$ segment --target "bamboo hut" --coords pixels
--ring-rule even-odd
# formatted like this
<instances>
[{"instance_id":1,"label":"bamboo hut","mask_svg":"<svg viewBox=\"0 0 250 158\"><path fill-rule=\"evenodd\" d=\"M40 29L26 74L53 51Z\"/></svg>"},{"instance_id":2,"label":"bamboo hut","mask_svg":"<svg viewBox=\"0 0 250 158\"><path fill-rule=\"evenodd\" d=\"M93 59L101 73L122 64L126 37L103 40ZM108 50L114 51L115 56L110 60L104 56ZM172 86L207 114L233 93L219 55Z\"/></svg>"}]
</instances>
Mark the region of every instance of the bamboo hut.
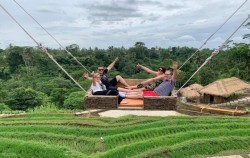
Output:
<instances>
[{"instance_id":1,"label":"bamboo hut","mask_svg":"<svg viewBox=\"0 0 250 158\"><path fill-rule=\"evenodd\" d=\"M189 100L197 99L200 98L200 94L195 90L190 87L187 87L182 89L181 88L180 92L182 96L187 98Z\"/></svg>"},{"instance_id":2,"label":"bamboo hut","mask_svg":"<svg viewBox=\"0 0 250 158\"><path fill-rule=\"evenodd\" d=\"M204 103L209 103L216 104L225 102L230 95L234 93L236 93L241 90L248 89L250 88L250 84L243 81L235 77L230 77L232 78L228 78L221 80L216 81L206 86L199 91L202 95L203 93L203 99Z\"/></svg>"},{"instance_id":3,"label":"bamboo hut","mask_svg":"<svg viewBox=\"0 0 250 158\"><path fill-rule=\"evenodd\" d=\"M189 86L191 89L198 91L197 92L201 90L203 87L202 85L195 83Z\"/></svg>"}]
</instances>

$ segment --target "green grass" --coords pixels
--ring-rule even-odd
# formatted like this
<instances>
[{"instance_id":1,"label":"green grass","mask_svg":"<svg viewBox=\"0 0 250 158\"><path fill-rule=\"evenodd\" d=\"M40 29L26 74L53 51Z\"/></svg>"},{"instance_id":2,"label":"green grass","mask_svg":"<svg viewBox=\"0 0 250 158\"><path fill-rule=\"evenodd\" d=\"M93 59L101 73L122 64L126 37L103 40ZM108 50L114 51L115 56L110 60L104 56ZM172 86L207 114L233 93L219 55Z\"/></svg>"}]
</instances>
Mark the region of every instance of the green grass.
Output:
<instances>
[{"instance_id":1,"label":"green grass","mask_svg":"<svg viewBox=\"0 0 250 158\"><path fill-rule=\"evenodd\" d=\"M68 113L57 113L53 114L39 113L31 113L23 116L12 118L0 118L0 157L70 157L103 157L107 158L144 157L206 157L223 153L231 153L237 151L243 155L250 154L250 118L244 117L164 117L142 117L130 116L118 118L82 117L76 117ZM102 136L103 140L100 139Z\"/></svg>"}]
</instances>

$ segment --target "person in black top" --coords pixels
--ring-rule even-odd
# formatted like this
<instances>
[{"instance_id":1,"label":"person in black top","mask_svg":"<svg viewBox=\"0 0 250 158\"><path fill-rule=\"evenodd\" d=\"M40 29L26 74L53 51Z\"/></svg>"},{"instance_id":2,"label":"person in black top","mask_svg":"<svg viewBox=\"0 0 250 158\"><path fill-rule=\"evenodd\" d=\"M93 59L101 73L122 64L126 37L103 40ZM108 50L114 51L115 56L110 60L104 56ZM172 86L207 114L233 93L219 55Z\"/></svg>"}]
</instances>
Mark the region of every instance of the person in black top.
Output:
<instances>
[{"instance_id":1,"label":"person in black top","mask_svg":"<svg viewBox=\"0 0 250 158\"><path fill-rule=\"evenodd\" d=\"M97 71L98 74L99 72L101 79L100 78L101 82L102 83L106 86L107 90L109 90L117 92L117 94L119 93L118 91L128 92L132 91L134 91L129 88L130 86L120 75L116 75L112 80L109 80L107 75L108 71L112 69L117 61L118 60L118 56L105 70L103 66L98 66ZM90 80L94 79L91 77L90 78L88 73L84 73L83 77L89 80ZM123 88L119 87L116 87L116 86L118 82L122 83L124 86L128 88L128 89ZM118 104L122 101L124 97L118 95Z\"/></svg>"},{"instance_id":2,"label":"person in black top","mask_svg":"<svg viewBox=\"0 0 250 158\"><path fill-rule=\"evenodd\" d=\"M120 89L116 87L117 83L119 83L119 82L123 84L123 85L129 89L130 85L126 82L122 76L118 75L117 75L111 80L109 80L109 79L107 75L107 74L114 66L118 59L118 57L106 68L105 68L102 66L98 66L97 71L97 73L99 73L101 78L101 82L108 88L106 89L115 90L125 91L126 93L126 89L124 90L124 88ZM89 79L87 80L92 80L92 78L88 76L90 75L88 73L84 73L84 78Z\"/></svg>"}]
</instances>

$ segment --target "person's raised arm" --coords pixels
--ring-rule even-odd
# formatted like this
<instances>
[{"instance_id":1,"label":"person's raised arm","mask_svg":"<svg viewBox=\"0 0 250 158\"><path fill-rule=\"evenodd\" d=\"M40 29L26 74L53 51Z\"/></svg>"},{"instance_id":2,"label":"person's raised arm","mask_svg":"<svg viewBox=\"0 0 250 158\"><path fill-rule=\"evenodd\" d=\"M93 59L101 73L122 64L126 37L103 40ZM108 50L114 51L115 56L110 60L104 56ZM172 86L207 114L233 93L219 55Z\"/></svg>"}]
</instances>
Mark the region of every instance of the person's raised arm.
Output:
<instances>
[{"instance_id":1,"label":"person's raised arm","mask_svg":"<svg viewBox=\"0 0 250 158\"><path fill-rule=\"evenodd\" d=\"M90 75L88 74L87 72L83 74L83 77L88 80L92 81L93 78L88 76Z\"/></svg>"},{"instance_id":2,"label":"person's raised arm","mask_svg":"<svg viewBox=\"0 0 250 158\"><path fill-rule=\"evenodd\" d=\"M138 85L137 84L137 88L141 88L148 84L149 83L154 82L158 80L163 80L165 78L165 74L158 76L154 78L152 78L142 82Z\"/></svg>"},{"instance_id":3,"label":"person's raised arm","mask_svg":"<svg viewBox=\"0 0 250 158\"><path fill-rule=\"evenodd\" d=\"M114 61L107 67L108 71L112 69L115 64L118 60L118 57L116 57Z\"/></svg>"},{"instance_id":4,"label":"person's raised arm","mask_svg":"<svg viewBox=\"0 0 250 158\"><path fill-rule=\"evenodd\" d=\"M157 75L157 72L150 69L138 63L137 66L137 67L142 69L147 72L154 75Z\"/></svg>"},{"instance_id":5,"label":"person's raised arm","mask_svg":"<svg viewBox=\"0 0 250 158\"><path fill-rule=\"evenodd\" d=\"M178 66L177 62L173 62L172 69L173 67L173 73L172 80L176 80L178 76L178 71L177 70Z\"/></svg>"}]
</instances>

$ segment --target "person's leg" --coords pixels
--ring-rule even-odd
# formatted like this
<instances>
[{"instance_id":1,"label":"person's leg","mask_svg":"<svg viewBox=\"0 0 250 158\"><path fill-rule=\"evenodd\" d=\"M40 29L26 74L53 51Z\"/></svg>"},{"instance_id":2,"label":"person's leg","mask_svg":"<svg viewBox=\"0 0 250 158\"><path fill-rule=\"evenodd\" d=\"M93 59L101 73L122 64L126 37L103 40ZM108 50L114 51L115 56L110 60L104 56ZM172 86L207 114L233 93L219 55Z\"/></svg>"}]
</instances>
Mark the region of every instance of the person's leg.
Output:
<instances>
[{"instance_id":1,"label":"person's leg","mask_svg":"<svg viewBox=\"0 0 250 158\"><path fill-rule=\"evenodd\" d=\"M108 91L109 90L106 90L102 91L98 91L92 94L95 95L106 95Z\"/></svg>"},{"instance_id":2,"label":"person's leg","mask_svg":"<svg viewBox=\"0 0 250 158\"><path fill-rule=\"evenodd\" d=\"M121 83L126 87L130 87L130 85L119 75L118 75L114 78L116 78L116 81Z\"/></svg>"},{"instance_id":3,"label":"person's leg","mask_svg":"<svg viewBox=\"0 0 250 158\"><path fill-rule=\"evenodd\" d=\"M124 88L131 89L137 89L137 85L133 85L135 86L130 86Z\"/></svg>"},{"instance_id":4,"label":"person's leg","mask_svg":"<svg viewBox=\"0 0 250 158\"><path fill-rule=\"evenodd\" d=\"M106 96L107 95L118 95L119 94L117 90L107 90Z\"/></svg>"},{"instance_id":5,"label":"person's leg","mask_svg":"<svg viewBox=\"0 0 250 158\"><path fill-rule=\"evenodd\" d=\"M102 91L98 91L92 94L95 95L115 95L113 96L118 95L118 91L114 90L106 90Z\"/></svg>"},{"instance_id":6,"label":"person's leg","mask_svg":"<svg viewBox=\"0 0 250 158\"><path fill-rule=\"evenodd\" d=\"M118 95L118 104L120 104L124 98L125 97L122 97Z\"/></svg>"},{"instance_id":7,"label":"person's leg","mask_svg":"<svg viewBox=\"0 0 250 158\"><path fill-rule=\"evenodd\" d=\"M127 92L126 94L126 98L143 98L143 92Z\"/></svg>"},{"instance_id":8,"label":"person's leg","mask_svg":"<svg viewBox=\"0 0 250 158\"><path fill-rule=\"evenodd\" d=\"M110 83L112 87L116 87L116 86L118 82L116 78L116 77L109 81L109 83Z\"/></svg>"},{"instance_id":9,"label":"person's leg","mask_svg":"<svg viewBox=\"0 0 250 158\"><path fill-rule=\"evenodd\" d=\"M117 89L118 91L127 92L141 92L143 90L137 89L132 90L128 89L119 87Z\"/></svg>"},{"instance_id":10,"label":"person's leg","mask_svg":"<svg viewBox=\"0 0 250 158\"><path fill-rule=\"evenodd\" d=\"M139 92L127 92L126 95L143 95L143 92L141 91L137 91Z\"/></svg>"}]
</instances>

